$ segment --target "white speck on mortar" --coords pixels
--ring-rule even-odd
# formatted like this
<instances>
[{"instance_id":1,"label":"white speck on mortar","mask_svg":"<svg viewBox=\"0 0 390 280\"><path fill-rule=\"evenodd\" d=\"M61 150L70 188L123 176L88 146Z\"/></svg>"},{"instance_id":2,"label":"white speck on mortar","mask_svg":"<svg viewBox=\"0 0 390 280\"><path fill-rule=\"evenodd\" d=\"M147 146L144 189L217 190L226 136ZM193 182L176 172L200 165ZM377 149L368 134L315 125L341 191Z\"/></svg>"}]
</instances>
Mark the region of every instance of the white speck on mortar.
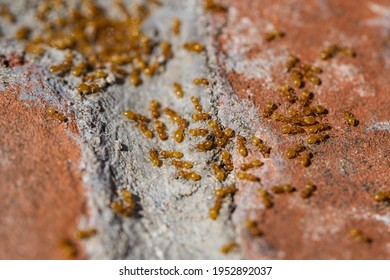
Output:
<instances>
[{"instance_id":1,"label":"white speck on mortar","mask_svg":"<svg viewBox=\"0 0 390 280\"><path fill-rule=\"evenodd\" d=\"M379 221L383 222L386 226L390 228L390 214L384 215L374 214L376 215L373 215L374 218Z\"/></svg>"},{"instance_id":2,"label":"white speck on mortar","mask_svg":"<svg viewBox=\"0 0 390 280\"><path fill-rule=\"evenodd\" d=\"M263 51L255 57L248 57L248 54L251 49L256 48L260 45L265 44L262 41L262 32L268 31L274 29L274 26L268 22L261 25L254 25L252 21L247 17L243 17L236 25L232 26L230 35L225 47L228 56L225 59L226 66L228 71L234 71L240 74L244 74L248 79L255 78L263 80L266 86L269 86L272 81L272 70L284 63L288 55L287 51L283 50L279 50L274 48L270 49L269 48ZM232 22L236 21L236 13L233 8L233 11L229 13L229 21Z\"/></svg>"},{"instance_id":3,"label":"white speck on mortar","mask_svg":"<svg viewBox=\"0 0 390 280\"><path fill-rule=\"evenodd\" d=\"M368 127L368 130L390 130L390 122L384 121L380 122L377 122Z\"/></svg>"},{"instance_id":4,"label":"white speck on mortar","mask_svg":"<svg viewBox=\"0 0 390 280\"><path fill-rule=\"evenodd\" d=\"M370 10L380 16L366 21L368 26L375 27L381 27L386 31L390 29L390 7L388 6L380 5L373 2L372 2L368 4Z\"/></svg>"},{"instance_id":5,"label":"white speck on mortar","mask_svg":"<svg viewBox=\"0 0 390 280\"><path fill-rule=\"evenodd\" d=\"M335 85L331 87L330 90L339 90L339 85L345 83L344 88L348 88L348 90L353 92L357 94L361 97L374 97L376 94L375 90L366 82L364 75L362 70L352 65L342 64L334 60L330 65L332 70L330 70L334 73L333 80L332 84Z\"/></svg>"},{"instance_id":6,"label":"white speck on mortar","mask_svg":"<svg viewBox=\"0 0 390 280\"><path fill-rule=\"evenodd\" d=\"M307 218L307 226L304 232L304 239L310 239L316 241L322 240L323 236L328 234L333 235L340 231L344 225L344 218L337 213L332 210L334 209L324 210L312 209L311 212L311 216Z\"/></svg>"}]
</instances>

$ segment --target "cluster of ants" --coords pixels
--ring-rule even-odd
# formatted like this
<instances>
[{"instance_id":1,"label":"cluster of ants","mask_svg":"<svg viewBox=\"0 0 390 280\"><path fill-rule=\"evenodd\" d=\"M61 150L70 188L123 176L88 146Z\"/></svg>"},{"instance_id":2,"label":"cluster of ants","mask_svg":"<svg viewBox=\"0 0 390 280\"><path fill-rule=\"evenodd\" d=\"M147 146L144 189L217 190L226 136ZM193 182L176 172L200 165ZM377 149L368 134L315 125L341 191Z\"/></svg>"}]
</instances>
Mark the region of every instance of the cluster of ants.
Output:
<instances>
[{"instance_id":1,"label":"cluster of ants","mask_svg":"<svg viewBox=\"0 0 390 280\"><path fill-rule=\"evenodd\" d=\"M235 148L238 154L243 157L248 156L248 147L250 143L262 153L263 157L269 157L272 149L256 136L251 136L249 143L245 137L238 135L230 128L225 128L219 125L217 121L212 119L208 113L204 112L199 100L194 95L191 99L195 111L192 115L192 122L207 123L208 128L202 127L188 129L188 133L193 137L205 137L204 141L199 143L195 146L199 152L214 150L220 156L220 161L212 163L212 169L217 180L223 182L234 169L232 161L232 155L226 147L235 138ZM304 133L308 134L307 145L317 144L325 141L328 137L324 132L332 128L329 124L319 122L328 112L322 105L310 106L314 94L304 89L298 98L293 88L286 84L281 84L280 89L281 94L289 104L299 103L301 109L288 108L288 117L277 112L278 106L272 102L268 102L262 112L262 116L284 124L281 128L282 134L293 135ZM201 175L193 170L194 164L181 158L185 155L179 151L170 151L151 149L149 153L152 164L157 167L161 167L164 161L177 168L177 177L187 180L197 181L201 179ZM155 100L151 100L150 105L151 116L154 121L155 132L159 135L161 141L166 141L169 137L166 132L166 125L158 119L162 112L169 116L177 125L177 129L172 136L177 143L184 141L189 122L170 108L161 109L161 105ZM321 73L321 69L300 62L298 58L291 55L286 63L288 70L291 74L295 85L301 88L306 80L316 85L321 83L316 74ZM222 203L223 197L232 196L237 192L235 185L218 187L214 192L214 203L209 210L210 219L217 219ZM286 150L286 158L291 159L299 157L301 164L306 167L311 164L311 159L313 155L305 145L298 144ZM235 175L237 179L260 183L260 178L247 172L251 169L260 167L264 164L259 158L242 164L242 165ZM137 123L141 133L148 138L152 138L154 134L147 124L151 122L149 118L131 111L125 111L124 115L129 119ZM273 206L271 193L261 187L258 192L266 209ZM295 192L296 188L289 185L271 187L272 191L275 195ZM302 198L307 199L316 191L317 187L308 182L302 189L300 194ZM172 91L181 99L184 93L180 84L174 82ZM209 85L208 79L202 78L194 78L194 84L205 86ZM346 111L346 117L355 120L352 113ZM221 251L226 252L231 246L226 245ZM355 126L357 122L346 120L349 124ZM253 222L248 221L248 228L253 228Z\"/></svg>"},{"instance_id":2,"label":"cluster of ants","mask_svg":"<svg viewBox=\"0 0 390 280\"><path fill-rule=\"evenodd\" d=\"M50 72L62 76L68 74L81 78L77 90L82 96L99 92L106 86L118 80L128 79L133 86L139 86L150 77L162 71L169 60L173 57L172 44L168 41L154 39L143 32L143 24L149 16L151 8L163 5L157 0L148 0L143 4L135 4L130 12L121 0L114 0L115 5L123 16L115 18L109 17L105 11L92 0L84 1L76 7L69 7L66 1L56 0L39 2L36 12L36 19L43 24L44 31L34 37L32 30L26 26L22 26L16 31L15 39L25 42L25 50L27 54L42 55L47 48L54 48L67 51L63 62L50 66ZM199 53L204 51L204 46L198 42L183 42L183 48L192 52ZM172 21L171 35L176 36L180 35L181 27L181 19L176 17ZM210 10L218 10L219 6L212 1L205 1L204 6ZM13 20L12 14L5 6L0 11L3 16ZM83 58L78 60L75 54L81 54ZM58 16L66 11L66 15Z\"/></svg>"},{"instance_id":3,"label":"cluster of ants","mask_svg":"<svg viewBox=\"0 0 390 280\"><path fill-rule=\"evenodd\" d=\"M282 134L292 135L303 134L307 134L306 143L299 143L287 149L285 153L286 158L291 159L299 158L301 164L305 167L309 166L313 157L313 153L309 151L311 145L324 142L330 137L325 132L331 129L330 123L322 122L329 110L320 105L310 106L315 95L308 90L303 89L299 96L293 87L285 83L280 85L279 90L286 103L288 104L287 115L284 115L277 112L278 106L272 102L267 102L262 112L263 118L268 118L275 122L279 122L283 124L280 128ZM290 75L292 83L298 90L304 88L307 82L317 85L321 84L318 74L322 74L322 69L311 65L301 63L299 58L290 54L285 64L287 71ZM320 53L321 60L328 60L341 53L350 57L355 57L356 53L353 49L348 47L332 44ZM359 229L352 228L349 232L350 237L366 243L371 243L373 240ZM284 32L275 30L264 35L262 40L269 42L285 36ZM351 111L344 111L344 117L347 124L352 127L358 126L359 122ZM379 192L374 195L374 200L381 203L390 203L390 192ZM309 198L317 188L314 184L308 183L301 192L301 198ZM295 191L295 188L290 185L285 185L271 188L275 194L282 193L290 193ZM263 190L259 190L259 193L267 209L273 206L269 193ZM257 226L257 222L249 221L250 232L254 230L253 236L260 235ZM298 108L292 105L297 104Z\"/></svg>"},{"instance_id":4,"label":"cluster of ants","mask_svg":"<svg viewBox=\"0 0 390 280\"><path fill-rule=\"evenodd\" d=\"M150 5L158 6L163 5L157 0L147 0L145 4L134 5L133 10L129 11L121 0L113 1L124 17L112 19L92 0L84 1L80 7L70 9L64 1L53 0L40 2L37 8L36 17L44 27L44 31L34 38L30 29L25 26L19 27L14 38L25 42L25 51L30 54L41 55L49 47L68 51L62 63L50 66L50 72L59 75L70 74L81 79L77 89L81 96L101 92L104 87L111 83L128 78L130 83L135 87L145 82L147 78L161 72L174 54L169 41L159 41L146 35L142 30L143 24L150 14ZM198 97L192 96L191 101L195 108L190 120L185 119L169 107L163 109L157 99L150 102L150 117L128 110L122 113L137 126L141 134L148 139L158 136L161 141L166 141L171 137L167 132L166 124L159 119L164 113L178 126L172 137L177 144L181 143L187 138L203 138L196 146L196 150L201 153L213 151L219 160L212 163L212 173L222 185L214 190L214 203L209 210L209 217L214 220L218 218L224 197L233 197L237 190L235 184L223 185L230 173L238 179L253 182L260 182L260 178L250 173L251 169L260 168L264 163L260 158L243 163L235 174L231 151L234 146L237 154L247 158L249 145L261 152L264 158L269 157L272 149L262 139L253 135L247 139L229 128L223 127L206 112L205 113ZM314 94L307 90L302 90L300 94L289 84L281 84L279 90L286 103L291 105L287 111L287 115L279 112L279 106L273 102L268 102L263 109L262 117L282 124L280 128L282 134L291 135L307 134L306 144L300 143L288 148L284 155L289 159L298 159L304 167L310 166L313 156L309 146L325 142L329 137L325 132L331 129L330 125L322 121L328 110L320 105L311 106ZM177 170L177 177L185 180L198 181L202 178L199 172L194 170L194 163L183 159L184 154L177 150L149 149L150 162L158 169L164 164L172 164ZM319 68L303 63L297 57L290 55L285 64L295 89L303 89L306 83L320 85L321 81L318 76L323 71ZM111 209L120 216L129 217L133 215L135 206L132 194L127 190L121 190L118 198L111 203ZM352 57L356 55L353 49L336 45L332 45L321 53L321 58L325 60L332 58L340 52ZM273 207L272 195L264 188L259 188L258 194L266 209ZM183 43L183 48L189 52L202 53L205 49L203 44L195 41ZM205 0L202 5L207 11L218 12L226 12L227 8L210 0ZM275 195L293 193L297 189L288 184L269 188ZM263 234L255 220L247 220L246 227L249 233L255 237ZM308 183L300 190L300 196L305 199L310 198L317 188L313 183ZM285 36L284 32L276 30L264 34L264 42L270 42ZM75 257L77 251L70 239L64 239L61 244L68 252L70 257ZM172 19L171 32L173 36L180 36L181 20L177 17ZM77 231L78 238L89 238L97 233L95 228ZM60 122L65 122L68 118L53 108L49 108L48 113ZM172 91L179 99L185 96L182 85L174 82ZM344 111L346 122L351 126L355 126L359 123L351 112ZM390 201L390 193L384 192L374 195L377 202ZM15 20L11 12L5 7L0 7L0 13L11 22ZM353 230L350 235L364 241L371 240L358 230ZM209 82L206 78L200 77L193 80L194 85L209 86ZM229 253L238 244L231 242L221 248L222 253ZM53 17L52 11L69 11L66 16ZM190 121L201 125L195 128L189 128ZM82 61L75 59L75 53L82 54Z\"/></svg>"},{"instance_id":5,"label":"cluster of ants","mask_svg":"<svg viewBox=\"0 0 390 280\"><path fill-rule=\"evenodd\" d=\"M158 41L144 33L142 29L143 24L150 14L151 6L159 6L163 4L156 0L147 0L144 4L135 4L130 12L121 0L114 0L116 6L122 14L122 18L110 18L103 9L96 4L94 0L83 1L79 7L69 7L65 1L57 0L39 2L36 12L36 17L43 25L44 31L37 35L28 26L22 26L16 31L15 38L25 43L25 53L41 56L47 48L53 48L67 52L63 61L50 67L49 72L60 76L71 75L81 80L76 89L81 97L100 92L108 85L128 77L130 84L136 87L140 85L150 77L164 70L165 65L174 55L169 41ZM207 129L203 128L189 130L191 137L207 136L205 140L197 145L197 149L204 152L214 149L215 144L223 148L234 133L230 128L218 133L219 127L202 108L198 98L191 97L196 111L192 116L193 121L204 121L209 120L209 124L214 133L209 133ZM200 174L192 170L193 166L192 162L181 160L183 154L178 151L158 151L153 149L149 151L151 161L155 166L160 167L162 162L160 158L171 160L171 164L178 168L177 176L188 180L197 181L201 179ZM118 199L112 202L111 207L116 214L126 217L134 215L134 205L132 194L127 190L121 190ZM154 137L154 132L149 127L150 119L146 117L129 110L123 113L125 117L135 122L143 135L149 139ZM169 138L166 131L166 125L158 119L160 115L160 105L156 100L152 100L149 105L154 122L154 128L162 142ZM164 113L177 123L177 130L173 137L177 143L181 143L184 139L188 124L187 120L181 117L170 108L165 108ZM183 48L189 52L200 53L204 52L205 48L203 44L194 41L182 43ZM204 0L203 7L208 11L223 12L227 9L211 0ZM71 239L64 239L61 243L70 257L74 257L77 251ZM179 36L181 31L181 19L175 16L172 21L171 32L173 36ZM67 122L68 118L54 108L48 108L47 113L61 122ZM96 234L95 228L77 231L77 238L88 238ZM183 87L178 83L173 83L174 94L180 99L184 96ZM213 168L221 182L226 176L224 169L214 163ZM11 22L16 21L9 9L2 7L0 13ZM231 154L225 151L223 157L227 163L227 169L232 170ZM204 78L194 78L194 85L206 86L210 83ZM78 59L76 54L82 54L82 60ZM67 15L59 16L65 11ZM219 139L214 143L215 138Z\"/></svg>"}]
</instances>

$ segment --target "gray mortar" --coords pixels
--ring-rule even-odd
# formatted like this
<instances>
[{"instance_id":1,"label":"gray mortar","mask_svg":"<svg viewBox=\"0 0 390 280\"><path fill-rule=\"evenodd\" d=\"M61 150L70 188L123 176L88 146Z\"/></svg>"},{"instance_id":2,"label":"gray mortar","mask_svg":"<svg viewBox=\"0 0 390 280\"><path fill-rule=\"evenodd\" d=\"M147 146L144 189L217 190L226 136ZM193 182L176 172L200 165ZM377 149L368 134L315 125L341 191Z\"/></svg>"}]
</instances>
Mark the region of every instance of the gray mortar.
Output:
<instances>
[{"instance_id":1,"label":"gray mortar","mask_svg":"<svg viewBox=\"0 0 390 280\"><path fill-rule=\"evenodd\" d=\"M252 105L235 100L232 90L223 77L216 74L215 63L205 56L186 52L181 46L186 41L198 40L209 45L208 54L215 52L206 31L208 22L198 1L169 0L160 8L156 8L145 26L145 30L158 37L168 39L172 42L175 56L161 73L145 81L140 87L134 88L129 83L108 85L101 93L88 96L82 100L75 89L80 80L69 75L62 78L48 74L48 67L63 60L65 52L49 49L41 59L28 56L27 61L35 63L12 69L0 69L0 80L24 86L28 81L37 85L31 92L24 91L19 98L36 101L43 99L66 114L74 113L80 135L77 137L82 155L81 169L85 174L83 179L89 196L90 216L81 218L80 227L90 226L97 228L98 234L83 243L91 259L235 259L243 257L240 252L236 251L226 256L218 252L221 246L237 238L231 219L231 201L225 199L219 217L215 222L208 218L208 209L213 203L212 192L219 184L210 172L209 162L215 157L215 152L198 153L194 147L200 140L191 138L187 133L184 143L178 144L171 138L164 142L157 139L148 140L141 135L135 124L122 117L123 110L128 109L147 115L150 100L156 99L164 106L170 106L188 120L193 110L190 95L200 97L203 107L224 125L228 124L234 129L245 135L257 131L256 111ZM152 148L179 149L185 154L185 159L195 163L194 169L201 174L202 180L195 183L176 178L174 167L165 164L159 169L150 164L148 151ZM123 218L114 214L109 205L121 189L129 189L137 198L138 211L134 218ZM18 24L28 24L34 27L32 13L36 1L12 1L11 9L18 14ZM23 45L8 38L17 30L13 27L6 32L0 42L3 53L21 52ZM183 22L181 35L175 38L168 34L173 16L179 16ZM208 77L213 85L209 90L191 84L194 77ZM172 84L175 80L184 86L185 97L179 100L174 96ZM176 126L164 115L162 119L167 125L171 136ZM231 175L228 181L234 181Z\"/></svg>"}]
</instances>

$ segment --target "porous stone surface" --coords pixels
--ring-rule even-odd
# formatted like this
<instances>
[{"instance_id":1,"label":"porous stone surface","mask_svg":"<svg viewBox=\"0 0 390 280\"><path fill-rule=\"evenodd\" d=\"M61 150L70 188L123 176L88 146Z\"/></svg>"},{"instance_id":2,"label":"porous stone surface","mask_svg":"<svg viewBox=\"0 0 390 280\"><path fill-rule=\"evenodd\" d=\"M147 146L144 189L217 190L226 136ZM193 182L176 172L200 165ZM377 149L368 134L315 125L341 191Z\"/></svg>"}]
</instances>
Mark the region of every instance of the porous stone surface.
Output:
<instances>
[{"instance_id":1,"label":"porous stone surface","mask_svg":"<svg viewBox=\"0 0 390 280\"><path fill-rule=\"evenodd\" d=\"M145 26L145 33L168 40L173 44L174 56L160 73L135 88L128 82L110 84L98 93L81 98L76 88L81 80L71 76L57 77L48 72L49 67L63 60L66 52L50 49L41 57L23 56L23 44L11 39L18 25L33 24L33 11L38 1L12 1L11 9L17 16L17 23L4 30L0 41L2 53L8 62L0 71L1 146L0 201L5 213L0 230L1 258L66 258L59 245L61 238L73 236L76 228L96 228L98 234L81 242L79 258L106 259L369 259L390 259L390 215L388 205L376 203L373 199L374 193L387 190L390 184L389 171L389 57L388 41L390 5L384 1L361 1L362 9L352 1L266 1L228 0L219 2L229 8L226 12L205 13L199 1L164 0L161 7L155 6ZM198 141L188 135L180 145L171 138L164 143L155 137L150 141L140 133L136 125L123 117L122 113L126 108L149 116L149 101L154 99L178 112L189 120L194 109L189 96L200 97L203 108L223 125L248 138L257 135L272 147L271 156L264 159L256 149L250 146L250 155L243 160L231 143L227 148L232 151L235 167L253 158L261 158L265 164L252 172L262 178L260 183L237 182L238 191L233 199L224 199L218 220L214 221L208 217L208 210L213 204L213 191L220 185L210 171L210 163L216 160L216 151L201 153L195 150ZM320 86L309 86L315 95L313 104L320 104L330 110L325 119L332 127L328 141L309 148L313 154L312 165L305 169L296 161L285 159L284 152L291 144L306 140L301 136L286 136L281 134L280 125L261 117L261 111L268 100L283 104L277 88L282 81L290 82L284 64L288 54L295 54L303 61L323 68ZM194 169L201 174L203 180L193 183L178 178L173 167L165 164L160 168L154 167L149 161L149 150L153 149L177 149L185 153L185 159L194 162ZM318 189L310 199L304 200L296 193L274 197L274 207L266 210L256 191L261 187L269 190L274 185L291 184L300 190L307 181L315 183ZM128 219L117 215L108 207L123 188L130 190L136 198L136 214ZM329 42L352 46L357 52L357 58L337 56L329 61L321 61L319 54ZM201 54L188 53L182 47L184 42L197 40L205 44L208 50ZM347 235L351 228L361 228L373 241L370 245L352 239ZM275 28L287 32L285 37L269 43L262 42L262 34ZM247 219L256 220L265 235L253 238L245 227ZM60 124L45 111L49 107L55 108L69 118L70 122ZM180 17L183 22L181 36L173 37L170 30L173 17ZM348 108L359 121L357 128L346 125L343 113ZM178 100L173 93L172 82L182 83L186 95ZM237 242L240 246L226 256L218 249L231 241ZM210 87L194 86L192 80L196 77L207 77L211 83ZM171 136L176 126L167 116L162 116ZM32 240L27 247L17 241L29 236ZM108 1L98 2L116 16ZM227 184L236 182L232 173L227 180Z\"/></svg>"}]
</instances>

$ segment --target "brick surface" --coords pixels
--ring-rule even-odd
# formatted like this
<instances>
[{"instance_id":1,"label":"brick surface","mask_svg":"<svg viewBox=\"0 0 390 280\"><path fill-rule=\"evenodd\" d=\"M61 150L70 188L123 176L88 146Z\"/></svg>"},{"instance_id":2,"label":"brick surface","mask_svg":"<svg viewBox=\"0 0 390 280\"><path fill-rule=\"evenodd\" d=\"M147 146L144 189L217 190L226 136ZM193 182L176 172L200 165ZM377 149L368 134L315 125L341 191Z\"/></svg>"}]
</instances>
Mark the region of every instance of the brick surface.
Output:
<instances>
[{"instance_id":1,"label":"brick surface","mask_svg":"<svg viewBox=\"0 0 390 280\"><path fill-rule=\"evenodd\" d=\"M66 250L60 245L62 239L69 239L76 243L75 233L81 214L85 213L85 196L79 167L80 153L78 145L70 136L64 124L59 124L57 120L48 115L46 111L47 105L39 100L33 101L22 101L18 100L21 90L32 90L31 85L20 86L11 84L6 91L0 93L0 165L1 169L0 178L0 195L1 199L0 208L3 217L0 221L0 259L65 259L69 257ZM78 253L77 258L86 258L82 248L78 247Z\"/></svg>"},{"instance_id":2,"label":"brick surface","mask_svg":"<svg viewBox=\"0 0 390 280\"><path fill-rule=\"evenodd\" d=\"M389 259L390 253L389 208L372 200L375 192L387 190L390 184L389 167L390 89L388 48L389 8L387 1L360 1L358 6L354 1L221 1L229 7L228 15L213 15L213 28L220 31L214 35L218 48L217 54L219 65L223 69L235 92L243 100L248 100L258 109L260 126L257 132L273 148L270 159L265 159L265 168L259 173L263 187L269 190L272 186L280 184L291 184L299 189L308 181L318 185L318 190L313 197L304 202L297 193L274 197L275 206L269 210L263 209L262 203L255 191L258 185L241 183L237 199L237 209L234 215L235 223L242 229L240 234L245 255L249 258L326 259ZM267 101L271 101L281 105L279 111L285 114L289 106L284 102L278 89L281 82L293 84L286 70L285 62L289 54L297 55L302 61L323 68L323 73L318 75L323 82L319 87L308 83L306 87L314 93L313 105L320 104L330 111L323 120L333 127L328 133L330 137L325 143L309 147L313 154L312 165L307 168L302 167L297 160L287 160L283 153L294 143L304 143L305 137L283 135L280 130L281 125L259 116ZM357 58L346 57L340 54L328 61L322 61L319 54L331 42L352 47L357 51ZM363 244L349 238L348 231L352 228L361 228L374 240L372 244ZM246 218L256 219L265 235L261 238L251 238L244 225ZM264 34L275 29L284 31L287 36L268 43L262 39ZM343 114L344 110L351 110L360 123L357 127L348 127ZM260 156L258 152L253 151L254 155Z\"/></svg>"},{"instance_id":3,"label":"brick surface","mask_svg":"<svg viewBox=\"0 0 390 280\"><path fill-rule=\"evenodd\" d=\"M5 23L4 34L0 41L2 47L0 77L0 210L4 219L0 219L0 259L55 259L68 257L59 243L65 238L73 239L77 228L96 228L97 234L77 245L79 258L108 259L337 259L390 259L390 216L388 203L376 203L372 196L379 191L389 191L390 117L389 75L390 5L386 0L368 1L305 0L281 1L220 0L228 9L222 12L204 12L199 1L169 0L161 6L152 4L145 29L149 36L171 41L174 57L152 77L143 77L143 83L138 87L132 86L128 78L119 81L109 80L99 92L81 98L76 89L82 79L69 74L54 76L47 70L64 60L66 52L50 48L40 57L23 55L24 43L12 39L17 27L23 24L33 26L36 1L14 1L11 10L16 14L16 24ZM150 100L155 99L164 107L169 106L190 120L193 112L192 95L200 98L203 109L221 124L248 138L255 134L272 147L270 158L264 158L256 148L248 144L249 156L244 159L237 151L234 140L226 146L233 156L235 170L226 178L225 185L236 183L239 192L224 199L218 219L210 220L208 211L214 202L214 190L222 185L216 180L210 164L219 161L218 149L201 153L195 149L202 139L187 135L180 145L171 138L176 126L166 115L161 118L168 126L169 140L147 139L140 133L136 125L122 116L123 110L132 110L148 116ZM285 159L286 149L292 145L306 141L307 136L299 135L289 136L281 134L281 125L261 116L266 102L271 101L279 105L278 113L286 114L289 106L280 95L279 84L292 82L284 64L289 54L297 55L302 62L321 67L321 85L317 86L307 83L306 88L314 93L313 105L320 104L329 110L320 120L330 124L329 138L323 143L307 147L313 155L311 166L305 168L296 160ZM178 178L175 170L166 160L160 169L150 164L149 149L177 149L184 152L186 160L192 161L203 180L191 182ZM136 209L133 217L123 217L114 213L109 205L117 198L123 188L134 194ZM271 192L273 185L292 184L299 192L277 196L272 194L273 207L266 210L258 192L259 187ZM265 166L249 171L260 178L260 183L249 183L235 178L241 164L255 158L263 160ZM333 43L352 47L358 55L354 58L339 54L327 61L320 60L320 52ZM199 54L189 53L183 49L183 43L197 40L205 44L207 51ZM306 182L313 182L318 189L311 198L304 200L298 194ZM362 230L373 241L369 244L349 237L349 231L354 228ZM69 118L69 122L60 124L46 112L51 106ZM285 37L266 43L262 35L276 29L285 32ZM181 35L173 36L170 30L174 16L182 18ZM360 122L356 127L348 126L344 116L345 109L351 111ZM185 93L182 99L175 98L172 87L173 82L181 82ZM249 233L247 220L255 221L263 235L256 237ZM222 246L234 240L239 246L226 255L219 251ZM195 86L192 81L195 77L207 77L211 84L207 87ZM112 16L123 16L106 1L98 1ZM190 127L207 127L206 123L192 123Z\"/></svg>"}]
</instances>

